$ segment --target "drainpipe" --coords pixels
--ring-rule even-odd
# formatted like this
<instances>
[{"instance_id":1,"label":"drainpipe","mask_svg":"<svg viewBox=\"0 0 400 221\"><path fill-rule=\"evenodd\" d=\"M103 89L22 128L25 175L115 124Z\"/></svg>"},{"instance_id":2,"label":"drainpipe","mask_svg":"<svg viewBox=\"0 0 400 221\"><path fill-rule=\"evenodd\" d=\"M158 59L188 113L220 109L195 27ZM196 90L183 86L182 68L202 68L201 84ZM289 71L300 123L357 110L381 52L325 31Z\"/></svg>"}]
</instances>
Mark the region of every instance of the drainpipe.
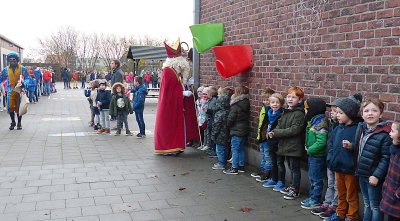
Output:
<instances>
[{"instance_id":1,"label":"drainpipe","mask_svg":"<svg viewBox=\"0 0 400 221\"><path fill-rule=\"evenodd\" d=\"M193 69L192 67L193 72L194 84L196 88L198 88L200 84L199 72L200 66L200 58L199 54L195 48L193 48ZM194 0L194 24L199 24L200 22L200 0Z\"/></svg>"}]
</instances>

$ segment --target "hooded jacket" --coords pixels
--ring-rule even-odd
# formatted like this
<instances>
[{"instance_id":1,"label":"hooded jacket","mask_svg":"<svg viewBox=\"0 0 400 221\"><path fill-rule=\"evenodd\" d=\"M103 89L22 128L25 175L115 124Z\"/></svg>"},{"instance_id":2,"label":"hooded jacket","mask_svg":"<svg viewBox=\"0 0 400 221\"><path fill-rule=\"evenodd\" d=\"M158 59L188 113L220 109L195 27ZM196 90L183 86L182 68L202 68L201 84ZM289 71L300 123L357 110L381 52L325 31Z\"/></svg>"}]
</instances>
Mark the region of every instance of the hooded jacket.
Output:
<instances>
[{"instance_id":1,"label":"hooded jacket","mask_svg":"<svg viewBox=\"0 0 400 221\"><path fill-rule=\"evenodd\" d=\"M328 153L327 157L328 167L331 171L349 174L354 174L355 170L354 155L354 148L350 149L343 148L343 140L347 140L354 145L355 143L355 136L358 125L358 122L354 122L348 125L340 124L334 128L334 129L329 140L328 147Z\"/></svg>"},{"instance_id":2,"label":"hooded jacket","mask_svg":"<svg viewBox=\"0 0 400 221\"><path fill-rule=\"evenodd\" d=\"M105 90L98 89L97 93L96 102L97 105L97 102L101 102L100 108L98 109L103 110L108 110L110 105L111 97L111 92L109 90L103 89Z\"/></svg>"},{"instance_id":3,"label":"hooded jacket","mask_svg":"<svg viewBox=\"0 0 400 221\"><path fill-rule=\"evenodd\" d=\"M246 136L249 134L250 126L249 118L250 116L250 106L249 95L247 94L243 94L235 97L234 94L231 98L230 105L230 109L227 121L227 124L230 129L230 135L241 136Z\"/></svg>"},{"instance_id":4,"label":"hooded jacket","mask_svg":"<svg viewBox=\"0 0 400 221\"><path fill-rule=\"evenodd\" d=\"M264 142L267 138L268 117L268 110L271 108L263 103L262 105L259 116L259 120L257 137L257 141L261 143L262 142Z\"/></svg>"},{"instance_id":5,"label":"hooded jacket","mask_svg":"<svg viewBox=\"0 0 400 221\"><path fill-rule=\"evenodd\" d=\"M132 91L135 94L133 102L133 111L137 112L139 111L143 111L144 109L144 105L146 96L148 93L146 86L143 84L142 84L138 86L133 88Z\"/></svg>"},{"instance_id":6,"label":"hooded jacket","mask_svg":"<svg viewBox=\"0 0 400 221\"><path fill-rule=\"evenodd\" d=\"M304 120L305 116L303 106L300 104L292 109L284 109L279 120L278 119L278 124L273 131L274 135L273 137L278 139L279 141L277 152L277 154L282 156L301 157L303 156L304 146Z\"/></svg>"},{"instance_id":7,"label":"hooded jacket","mask_svg":"<svg viewBox=\"0 0 400 221\"><path fill-rule=\"evenodd\" d=\"M128 97L125 94L125 86L121 83L115 83L112 88L112 92L113 92L110 104L110 110L109 114L112 116L116 116L119 112L124 112L130 114L134 113L133 112L131 104ZM118 108L117 102L119 98L122 98L124 102L124 107L122 108ZM118 95L116 88L118 86L122 87L121 88L121 95Z\"/></svg>"},{"instance_id":8,"label":"hooded jacket","mask_svg":"<svg viewBox=\"0 0 400 221\"><path fill-rule=\"evenodd\" d=\"M229 95L225 94L216 99L216 103L214 111L214 121L212 127L211 135L211 139L217 144L224 145L226 146L228 144L229 136L229 131L227 125L227 119L229 114L230 104L230 99Z\"/></svg>"},{"instance_id":9,"label":"hooded jacket","mask_svg":"<svg viewBox=\"0 0 400 221\"><path fill-rule=\"evenodd\" d=\"M321 157L326 156L326 150L328 135L328 120L325 115L326 109L326 102L320 98L312 98L305 101L305 106L309 108L307 108L307 114L305 115L306 131L306 136L305 147L308 155L310 156Z\"/></svg>"},{"instance_id":10,"label":"hooded jacket","mask_svg":"<svg viewBox=\"0 0 400 221\"><path fill-rule=\"evenodd\" d=\"M367 124L364 122L359 123L356 134L355 147L355 158L357 167L356 170L356 175L365 177L374 176L378 178L381 183L386 176L389 165L390 153L390 146L392 145L392 141L389 135L391 128L386 121L381 121L375 128L369 129L367 128Z\"/></svg>"}]
</instances>

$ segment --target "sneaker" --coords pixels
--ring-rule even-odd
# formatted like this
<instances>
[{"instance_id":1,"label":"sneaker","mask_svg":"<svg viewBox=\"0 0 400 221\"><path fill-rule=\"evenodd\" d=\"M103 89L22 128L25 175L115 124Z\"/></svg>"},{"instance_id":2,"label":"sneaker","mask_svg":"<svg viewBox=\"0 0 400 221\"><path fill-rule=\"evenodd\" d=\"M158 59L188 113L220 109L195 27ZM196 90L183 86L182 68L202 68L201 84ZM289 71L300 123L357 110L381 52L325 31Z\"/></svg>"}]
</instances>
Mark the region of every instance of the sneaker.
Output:
<instances>
[{"instance_id":1,"label":"sneaker","mask_svg":"<svg viewBox=\"0 0 400 221\"><path fill-rule=\"evenodd\" d=\"M306 198L306 199L301 201L301 205L304 205L308 203L309 200L310 202L311 198Z\"/></svg>"},{"instance_id":2,"label":"sneaker","mask_svg":"<svg viewBox=\"0 0 400 221\"><path fill-rule=\"evenodd\" d=\"M275 186L274 185L273 191L279 192L285 188L285 184L281 181L278 181Z\"/></svg>"},{"instance_id":3,"label":"sneaker","mask_svg":"<svg viewBox=\"0 0 400 221\"><path fill-rule=\"evenodd\" d=\"M256 178L256 181L261 182L266 182L270 177L270 172L268 171L264 171L259 178Z\"/></svg>"},{"instance_id":4,"label":"sneaker","mask_svg":"<svg viewBox=\"0 0 400 221\"><path fill-rule=\"evenodd\" d=\"M204 147L200 150L205 151L207 150L211 147L209 147L205 145L206 146L202 146Z\"/></svg>"},{"instance_id":5,"label":"sneaker","mask_svg":"<svg viewBox=\"0 0 400 221\"><path fill-rule=\"evenodd\" d=\"M275 187L277 184L277 182L271 179L270 179L266 181L262 186L266 188Z\"/></svg>"},{"instance_id":6,"label":"sneaker","mask_svg":"<svg viewBox=\"0 0 400 221\"><path fill-rule=\"evenodd\" d=\"M243 173L245 173L245 167L243 166L239 166L238 168L238 172Z\"/></svg>"},{"instance_id":7,"label":"sneaker","mask_svg":"<svg viewBox=\"0 0 400 221\"><path fill-rule=\"evenodd\" d=\"M328 218L334 214L335 214L335 210L333 208L329 207L325 210L327 211L325 211L318 216L323 219L327 219Z\"/></svg>"},{"instance_id":8,"label":"sneaker","mask_svg":"<svg viewBox=\"0 0 400 221\"><path fill-rule=\"evenodd\" d=\"M209 156L207 157L212 158L217 158L217 154L215 152L211 152L206 154Z\"/></svg>"},{"instance_id":9,"label":"sneaker","mask_svg":"<svg viewBox=\"0 0 400 221\"><path fill-rule=\"evenodd\" d=\"M126 136L132 136L133 135L129 129L126 129Z\"/></svg>"},{"instance_id":10,"label":"sneaker","mask_svg":"<svg viewBox=\"0 0 400 221\"><path fill-rule=\"evenodd\" d=\"M141 139L139 138L143 138L143 135L140 133L139 132L136 136L136 138Z\"/></svg>"},{"instance_id":11,"label":"sneaker","mask_svg":"<svg viewBox=\"0 0 400 221\"><path fill-rule=\"evenodd\" d=\"M321 205L321 203L315 200L311 199L309 200L305 203L302 206L301 204L301 208L306 209L312 210L313 209L319 208Z\"/></svg>"},{"instance_id":12,"label":"sneaker","mask_svg":"<svg viewBox=\"0 0 400 221\"><path fill-rule=\"evenodd\" d=\"M223 170L226 168L224 166L219 163L217 163L213 165L212 169L215 170Z\"/></svg>"},{"instance_id":13,"label":"sneaker","mask_svg":"<svg viewBox=\"0 0 400 221\"><path fill-rule=\"evenodd\" d=\"M287 187L282 189L280 192L281 193L285 195L289 194L290 190L295 189L293 187L289 186Z\"/></svg>"},{"instance_id":14,"label":"sneaker","mask_svg":"<svg viewBox=\"0 0 400 221\"><path fill-rule=\"evenodd\" d=\"M284 199L288 200L292 200L298 198L300 195L299 191L293 188L292 188L288 194L284 195ZM319 203L318 207L320 205Z\"/></svg>"},{"instance_id":15,"label":"sneaker","mask_svg":"<svg viewBox=\"0 0 400 221\"><path fill-rule=\"evenodd\" d=\"M329 217L324 219L324 221L344 221L346 220L341 218L336 214L338 213L335 213L333 214Z\"/></svg>"},{"instance_id":16,"label":"sneaker","mask_svg":"<svg viewBox=\"0 0 400 221\"><path fill-rule=\"evenodd\" d=\"M329 208L326 204L322 204L320 207L315 209L311 210L311 212L313 215L317 215L318 216L323 213Z\"/></svg>"},{"instance_id":17,"label":"sneaker","mask_svg":"<svg viewBox=\"0 0 400 221\"><path fill-rule=\"evenodd\" d=\"M260 170L258 172L254 172L250 174L252 178L253 177L256 178L260 178L260 176L261 176L263 172Z\"/></svg>"},{"instance_id":18,"label":"sneaker","mask_svg":"<svg viewBox=\"0 0 400 221\"><path fill-rule=\"evenodd\" d=\"M231 158L227 160L228 163L232 163L233 159L232 161L232 158Z\"/></svg>"},{"instance_id":19,"label":"sneaker","mask_svg":"<svg viewBox=\"0 0 400 221\"><path fill-rule=\"evenodd\" d=\"M203 147L204 149L204 145L201 145L196 149L201 150L202 150Z\"/></svg>"},{"instance_id":20,"label":"sneaker","mask_svg":"<svg viewBox=\"0 0 400 221\"><path fill-rule=\"evenodd\" d=\"M237 175L238 173L238 169L236 169L232 167L231 168L223 170L224 175L225 174L232 175Z\"/></svg>"},{"instance_id":21,"label":"sneaker","mask_svg":"<svg viewBox=\"0 0 400 221\"><path fill-rule=\"evenodd\" d=\"M116 130L115 136L120 136L121 134L121 129L117 129L117 132Z\"/></svg>"}]
</instances>

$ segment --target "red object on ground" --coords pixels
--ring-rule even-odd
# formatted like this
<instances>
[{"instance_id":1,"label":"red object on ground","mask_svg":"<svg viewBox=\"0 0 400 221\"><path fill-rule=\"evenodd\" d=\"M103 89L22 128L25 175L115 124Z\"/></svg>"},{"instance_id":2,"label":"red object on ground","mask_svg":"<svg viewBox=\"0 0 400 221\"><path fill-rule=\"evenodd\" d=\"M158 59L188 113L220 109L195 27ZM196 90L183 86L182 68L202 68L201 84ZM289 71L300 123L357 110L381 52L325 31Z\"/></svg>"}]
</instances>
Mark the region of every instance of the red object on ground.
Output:
<instances>
[{"instance_id":1,"label":"red object on ground","mask_svg":"<svg viewBox=\"0 0 400 221\"><path fill-rule=\"evenodd\" d=\"M216 67L221 76L225 78L228 78L238 74L250 68L253 64L253 60L252 49L250 45L233 45L229 46L217 46L213 47L213 51L215 56L216 62Z\"/></svg>"}]
</instances>

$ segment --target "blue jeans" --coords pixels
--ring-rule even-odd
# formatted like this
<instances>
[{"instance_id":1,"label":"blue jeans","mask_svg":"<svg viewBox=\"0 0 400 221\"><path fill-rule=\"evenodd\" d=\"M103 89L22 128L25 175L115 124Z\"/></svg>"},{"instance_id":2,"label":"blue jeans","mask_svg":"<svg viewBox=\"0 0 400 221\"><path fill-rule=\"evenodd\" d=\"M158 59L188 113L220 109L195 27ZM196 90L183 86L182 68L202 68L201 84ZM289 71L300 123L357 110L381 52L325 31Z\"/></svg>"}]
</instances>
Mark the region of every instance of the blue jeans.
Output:
<instances>
[{"instance_id":1,"label":"blue jeans","mask_svg":"<svg viewBox=\"0 0 400 221\"><path fill-rule=\"evenodd\" d=\"M336 181L335 176L335 172L330 170L328 167L327 172L327 188L326 190L324 204L328 205L335 210L338 204L338 197Z\"/></svg>"},{"instance_id":2,"label":"blue jeans","mask_svg":"<svg viewBox=\"0 0 400 221\"><path fill-rule=\"evenodd\" d=\"M216 152L218 159L218 163L221 165L225 166L227 162L227 157L228 153L227 149L225 145L217 144L216 145Z\"/></svg>"},{"instance_id":3,"label":"blue jeans","mask_svg":"<svg viewBox=\"0 0 400 221\"><path fill-rule=\"evenodd\" d=\"M50 90L51 92L50 85L50 81L45 81L45 93L46 95L50 95Z\"/></svg>"},{"instance_id":4,"label":"blue jeans","mask_svg":"<svg viewBox=\"0 0 400 221\"><path fill-rule=\"evenodd\" d=\"M28 91L28 95L29 101L30 103L35 102L36 102L35 95L34 96L34 91Z\"/></svg>"},{"instance_id":5,"label":"blue jeans","mask_svg":"<svg viewBox=\"0 0 400 221\"><path fill-rule=\"evenodd\" d=\"M135 110L136 121L137 121L139 129L139 133L143 135L145 135L145 125L143 115L143 110Z\"/></svg>"},{"instance_id":6,"label":"blue jeans","mask_svg":"<svg viewBox=\"0 0 400 221\"><path fill-rule=\"evenodd\" d=\"M126 112L117 112L117 129L121 129L123 128L123 124L125 125L125 129L128 130L129 130L128 122L127 119L128 113Z\"/></svg>"},{"instance_id":7,"label":"blue jeans","mask_svg":"<svg viewBox=\"0 0 400 221\"><path fill-rule=\"evenodd\" d=\"M369 177L365 177L361 176L359 178L359 182L360 188L363 198L364 206L364 210L363 221L383 221L384 216L379 207L380 206L380 202L382 198L382 182L378 183L378 185L376 186L372 186L369 182Z\"/></svg>"},{"instance_id":8,"label":"blue jeans","mask_svg":"<svg viewBox=\"0 0 400 221\"><path fill-rule=\"evenodd\" d=\"M233 135L231 139L232 158L232 168L233 168L237 169L239 166L241 167L245 165L245 160L244 145L246 141L246 137L242 137L234 135Z\"/></svg>"},{"instance_id":9,"label":"blue jeans","mask_svg":"<svg viewBox=\"0 0 400 221\"><path fill-rule=\"evenodd\" d=\"M308 156L308 173L311 186L309 192L309 197L314 200L314 201L319 202L321 201L321 197L323 190L324 183L323 182L325 176L326 166L326 157L320 157Z\"/></svg>"},{"instance_id":10,"label":"blue jeans","mask_svg":"<svg viewBox=\"0 0 400 221\"><path fill-rule=\"evenodd\" d=\"M259 145L261 157L261 161L260 166L261 170L267 171L265 170L271 171L271 164L270 149L267 141L260 143Z\"/></svg>"}]
</instances>

